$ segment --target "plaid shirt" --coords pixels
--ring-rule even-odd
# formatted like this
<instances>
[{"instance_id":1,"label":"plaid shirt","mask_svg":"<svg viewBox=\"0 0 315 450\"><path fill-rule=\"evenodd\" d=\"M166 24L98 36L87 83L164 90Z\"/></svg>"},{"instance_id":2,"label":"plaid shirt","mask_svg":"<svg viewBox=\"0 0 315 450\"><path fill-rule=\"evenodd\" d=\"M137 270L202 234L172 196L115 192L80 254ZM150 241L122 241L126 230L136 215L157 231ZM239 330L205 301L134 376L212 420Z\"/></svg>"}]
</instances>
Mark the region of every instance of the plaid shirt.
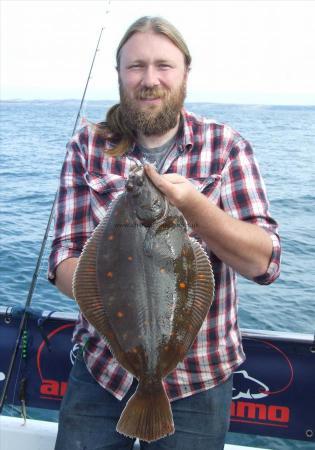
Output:
<instances>
[{"instance_id":1,"label":"plaid shirt","mask_svg":"<svg viewBox=\"0 0 315 450\"><path fill-rule=\"evenodd\" d=\"M279 276L280 246L276 222L270 217L264 184L259 172L250 144L229 126L201 118L182 110L183 125L160 173L177 173L186 177L212 202L235 218L261 226L270 234L273 244L273 252L267 272L253 281L262 284L269 284ZM79 257L84 244L96 226L104 216L109 205L124 189L125 182L133 162L126 157L116 158L105 155L104 150L112 148L113 144L96 136L91 127L86 126L75 135L67 146L67 153L61 176L55 224L55 234L49 261L49 279L53 282L57 265L68 257ZM181 398L212 387L226 379L245 360L237 318L236 272L220 260L203 244L211 260L215 278L215 297L210 310L191 348L185 358L163 381L170 400ZM133 376L119 365L100 336L80 313L74 332L74 342L84 345L84 358L91 373L98 382L118 399L122 399L133 382ZM134 159L142 157L135 145L130 151Z\"/></svg>"}]
</instances>

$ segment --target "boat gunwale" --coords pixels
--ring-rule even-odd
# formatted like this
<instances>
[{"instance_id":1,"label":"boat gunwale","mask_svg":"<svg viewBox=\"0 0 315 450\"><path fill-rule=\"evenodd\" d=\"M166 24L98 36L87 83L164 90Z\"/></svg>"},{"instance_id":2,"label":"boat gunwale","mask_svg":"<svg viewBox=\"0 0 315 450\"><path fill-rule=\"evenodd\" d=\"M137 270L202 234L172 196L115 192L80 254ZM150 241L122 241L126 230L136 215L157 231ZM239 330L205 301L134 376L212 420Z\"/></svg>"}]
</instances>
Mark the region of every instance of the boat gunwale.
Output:
<instances>
[{"instance_id":1,"label":"boat gunwale","mask_svg":"<svg viewBox=\"0 0 315 450\"><path fill-rule=\"evenodd\" d=\"M249 338L290 341L304 343L313 345L314 351L315 353L315 335L308 333L285 331L263 330L241 328L241 334L243 339ZM29 308L29 312L30 316L40 317L44 319L48 318L52 320L67 320L75 322L78 316L78 312L49 311L37 309ZM24 311L23 307L19 306L20 305L5 307L0 305L0 316L9 316L18 317L22 315Z\"/></svg>"}]
</instances>

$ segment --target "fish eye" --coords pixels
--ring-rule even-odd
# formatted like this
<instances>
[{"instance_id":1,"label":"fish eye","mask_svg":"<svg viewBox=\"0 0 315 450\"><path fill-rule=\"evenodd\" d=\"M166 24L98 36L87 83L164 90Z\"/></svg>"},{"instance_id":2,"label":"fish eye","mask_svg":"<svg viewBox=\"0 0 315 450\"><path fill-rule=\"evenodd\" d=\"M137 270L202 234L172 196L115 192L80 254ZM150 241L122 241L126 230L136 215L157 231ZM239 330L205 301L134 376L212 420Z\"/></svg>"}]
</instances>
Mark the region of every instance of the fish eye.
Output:
<instances>
[{"instance_id":1,"label":"fish eye","mask_svg":"<svg viewBox=\"0 0 315 450\"><path fill-rule=\"evenodd\" d=\"M143 178L142 177L140 178L141 177L137 178L137 185L139 186L143 186L144 182Z\"/></svg>"},{"instance_id":2,"label":"fish eye","mask_svg":"<svg viewBox=\"0 0 315 450\"><path fill-rule=\"evenodd\" d=\"M126 183L126 189L129 193L130 192L133 190L133 186L132 183Z\"/></svg>"}]
</instances>

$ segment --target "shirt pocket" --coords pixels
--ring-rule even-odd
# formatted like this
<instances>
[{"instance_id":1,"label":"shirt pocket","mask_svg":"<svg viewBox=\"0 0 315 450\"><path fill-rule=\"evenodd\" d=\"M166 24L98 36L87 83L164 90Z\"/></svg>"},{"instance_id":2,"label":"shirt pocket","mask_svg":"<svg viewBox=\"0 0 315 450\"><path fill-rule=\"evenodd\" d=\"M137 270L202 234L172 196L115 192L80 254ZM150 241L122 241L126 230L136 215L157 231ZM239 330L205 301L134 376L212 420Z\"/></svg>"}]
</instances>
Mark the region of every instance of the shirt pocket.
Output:
<instances>
[{"instance_id":1,"label":"shirt pocket","mask_svg":"<svg viewBox=\"0 0 315 450\"><path fill-rule=\"evenodd\" d=\"M104 174L89 172L87 172L84 177L90 192L90 210L94 224L98 223L104 218L109 207L112 201L116 199L119 195L123 193L125 189L125 183L126 181L124 177L114 174Z\"/></svg>"},{"instance_id":2,"label":"shirt pocket","mask_svg":"<svg viewBox=\"0 0 315 450\"><path fill-rule=\"evenodd\" d=\"M116 191L120 192L120 191L124 190L126 181L124 177L114 174L103 174L92 172L87 172L85 175L86 182L90 189L100 195L105 195Z\"/></svg>"}]
</instances>

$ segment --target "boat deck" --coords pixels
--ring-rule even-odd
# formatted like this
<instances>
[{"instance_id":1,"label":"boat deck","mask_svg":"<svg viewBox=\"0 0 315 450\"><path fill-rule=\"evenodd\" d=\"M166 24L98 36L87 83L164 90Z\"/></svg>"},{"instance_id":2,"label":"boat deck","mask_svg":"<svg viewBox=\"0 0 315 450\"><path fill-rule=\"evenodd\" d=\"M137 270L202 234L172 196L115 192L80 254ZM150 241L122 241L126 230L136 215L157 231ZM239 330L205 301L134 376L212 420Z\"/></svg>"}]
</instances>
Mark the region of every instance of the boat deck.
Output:
<instances>
[{"instance_id":1,"label":"boat deck","mask_svg":"<svg viewBox=\"0 0 315 450\"><path fill-rule=\"evenodd\" d=\"M27 420L25 425L22 419L13 417L1 416L0 419L0 446L1 450L18 450L22 448L25 450L53 450L56 438L57 430L57 423L30 419ZM256 450L258 448L238 446L227 444L225 446L225 450ZM139 445L136 443L134 449L140 449Z\"/></svg>"}]
</instances>

